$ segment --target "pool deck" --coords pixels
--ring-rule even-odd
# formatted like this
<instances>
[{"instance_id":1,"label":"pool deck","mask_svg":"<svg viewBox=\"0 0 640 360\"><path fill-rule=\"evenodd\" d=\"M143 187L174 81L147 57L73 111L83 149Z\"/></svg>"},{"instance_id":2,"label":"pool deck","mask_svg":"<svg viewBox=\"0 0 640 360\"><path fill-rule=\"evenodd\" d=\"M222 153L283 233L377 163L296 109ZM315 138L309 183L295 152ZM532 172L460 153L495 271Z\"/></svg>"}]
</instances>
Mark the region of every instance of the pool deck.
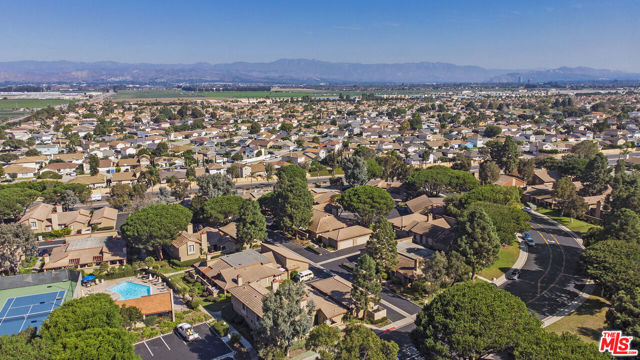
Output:
<instances>
[{"instance_id":1,"label":"pool deck","mask_svg":"<svg viewBox=\"0 0 640 360\"><path fill-rule=\"evenodd\" d=\"M129 282L151 287L151 295L169 291L169 289L160 279L148 280L147 278L131 277L122 278L111 280L106 280L96 285L95 284L89 287L83 286L80 290L81 295L84 296L97 293L105 293L110 295L115 300L122 300L120 294L116 293L109 289L124 282Z\"/></svg>"}]
</instances>

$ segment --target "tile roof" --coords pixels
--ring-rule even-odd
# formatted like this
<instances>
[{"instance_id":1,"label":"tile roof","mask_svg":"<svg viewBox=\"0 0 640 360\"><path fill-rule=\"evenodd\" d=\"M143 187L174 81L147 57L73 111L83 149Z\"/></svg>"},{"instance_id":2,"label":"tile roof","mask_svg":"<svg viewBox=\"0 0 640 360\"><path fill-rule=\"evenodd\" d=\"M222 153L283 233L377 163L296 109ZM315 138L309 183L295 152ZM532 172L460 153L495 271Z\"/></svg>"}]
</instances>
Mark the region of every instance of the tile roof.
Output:
<instances>
[{"instance_id":1,"label":"tile roof","mask_svg":"<svg viewBox=\"0 0 640 360\"><path fill-rule=\"evenodd\" d=\"M146 316L156 314L171 312L173 307L173 300L170 291L162 293L144 296L134 299L116 301L117 305L135 306Z\"/></svg>"}]
</instances>

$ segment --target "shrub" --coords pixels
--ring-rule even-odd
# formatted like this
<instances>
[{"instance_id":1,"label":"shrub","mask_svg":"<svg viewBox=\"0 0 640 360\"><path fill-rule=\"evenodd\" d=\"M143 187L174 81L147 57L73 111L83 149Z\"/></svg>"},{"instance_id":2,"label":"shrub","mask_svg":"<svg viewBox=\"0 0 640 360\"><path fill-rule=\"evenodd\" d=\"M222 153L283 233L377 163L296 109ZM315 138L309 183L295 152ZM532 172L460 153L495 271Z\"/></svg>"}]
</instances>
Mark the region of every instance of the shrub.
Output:
<instances>
[{"instance_id":1,"label":"shrub","mask_svg":"<svg viewBox=\"0 0 640 360\"><path fill-rule=\"evenodd\" d=\"M197 298L193 298L192 300L188 302L188 306L192 309L198 309L201 304L202 306L202 301Z\"/></svg>"},{"instance_id":2,"label":"shrub","mask_svg":"<svg viewBox=\"0 0 640 360\"><path fill-rule=\"evenodd\" d=\"M148 327L155 325L160 319L159 317L155 315L153 315L146 317L144 320L144 324Z\"/></svg>"},{"instance_id":3,"label":"shrub","mask_svg":"<svg viewBox=\"0 0 640 360\"><path fill-rule=\"evenodd\" d=\"M212 326L219 336L223 337L228 335L229 333L229 325L224 321L218 321L212 324Z\"/></svg>"},{"instance_id":4,"label":"shrub","mask_svg":"<svg viewBox=\"0 0 640 360\"><path fill-rule=\"evenodd\" d=\"M241 335L239 333L236 333L232 334L229 342L233 345L237 345L241 340Z\"/></svg>"}]
</instances>

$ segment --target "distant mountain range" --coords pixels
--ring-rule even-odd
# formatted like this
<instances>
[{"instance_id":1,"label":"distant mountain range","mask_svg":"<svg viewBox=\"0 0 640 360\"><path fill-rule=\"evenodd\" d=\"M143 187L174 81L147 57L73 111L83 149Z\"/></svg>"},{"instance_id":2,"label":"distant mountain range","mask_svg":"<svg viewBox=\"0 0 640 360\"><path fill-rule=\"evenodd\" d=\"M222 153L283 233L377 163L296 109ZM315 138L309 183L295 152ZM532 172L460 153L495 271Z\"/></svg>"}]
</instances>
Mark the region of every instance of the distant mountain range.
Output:
<instances>
[{"instance_id":1,"label":"distant mountain range","mask_svg":"<svg viewBox=\"0 0 640 360\"><path fill-rule=\"evenodd\" d=\"M488 69L476 66L464 66L447 63L433 62L382 64L342 63L302 59L283 59L272 62L262 63L237 62L225 64L196 63L192 64L153 64L143 63L133 64L114 62L27 61L0 62L0 83L86 82L98 82L173 83L187 81L278 84L392 84L458 83L580 81L617 80L640 80L640 74L583 67L563 67L545 70L510 70Z\"/></svg>"}]
</instances>

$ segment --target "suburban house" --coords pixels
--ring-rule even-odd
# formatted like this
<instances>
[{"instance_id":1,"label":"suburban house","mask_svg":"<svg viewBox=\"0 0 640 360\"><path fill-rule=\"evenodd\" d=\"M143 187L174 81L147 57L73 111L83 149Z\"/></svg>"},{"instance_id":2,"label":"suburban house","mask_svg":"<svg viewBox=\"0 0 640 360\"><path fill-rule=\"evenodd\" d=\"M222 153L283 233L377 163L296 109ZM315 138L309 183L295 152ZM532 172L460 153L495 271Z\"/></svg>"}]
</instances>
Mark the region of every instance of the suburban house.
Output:
<instances>
[{"instance_id":1,"label":"suburban house","mask_svg":"<svg viewBox=\"0 0 640 360\"><path fill-rule=\"evenodd\" d=\"M211 229L207 234L207 240L210 255L216 254L218 252L225 254L235 252L241 250L243 245L236 240L236 222L231 222L216 229Z\"/></svg>"},{"instance_id":2,"label":"suburban house","mask_svg":"<svg viewBox=\"0 0 640 360\"><path fill-rule=\"evenodd\" d=\"M395 269L395 276L400 279L405 284L411 284L422 275L422 262L434 253L433 251L413 242L413 237L407 237L397 240L398 263Z\"/></svg>"},{"instance_id":3,"label":"suburban house","mask_svg":"<svg viewBox=\"0 0 640 360\"><path fill-rule=\"evenodd\" d=\"M242 316L251 329L257 329L259 326L259 322L263 315L263 304L262 299L270 292L267 289L257 284L245 284L231 289L230 290L232 307L237 314Z\"/></svg>"},{"instance_id":4,"label":"suburban house","mask_svg":"<svg viewBox=\"0 0 640 360\"><path fill-rule=\"evenodd\" d=\"M99 267L102 263L106 263L110 266L118 266L126 264L126 245L125 241L118 237L117 232L111 231L87 234L65 236L65 244L52 249L51 254L45 254L43 270L60 269L70 267L83 268L81 269Z\"/></svg>"},{"instance_id":5,"label":"suburban house","mask_svg":"<svg viewBox=\"0 0 640 360\"><path fill-rule=\"evenodd\" d=\"M358 315L362 314L356 314L356 303L351 296L351 292L352 286L350 282L336 275L329 278L309 282L307 285L315 291L318 296L322 295L323 298L329 299L331 303L338 304L349 312ZM386 317L386 310L378 305L373 304L368 311L369 316L376 320ZM338 318L332 317L321 322L328 323L329 325L340 324L344 314L340 314Z\"/></svg>"},{"instance_id":6,"label":"suburban house","mask_svg":"<svg viewBox=\"0 0 640 360\"><path fill-rule=\"evenodd\" d=\"M180 234L166 249L170 256L180 261L194 260L203 257L207 252L207 231L212 229L210 228L206 228L196 233L193 232L193 226L190 222L186 231L181 232Z\"/></svg>"},{"instance_id":7,"label":"suburban house","mask_svg":"<svg viewBox=\"0 0 640 360\"><path fill-rule=\"evenodd\" d=\"M59 230L67 228L71 229L71 234L86 233L92 232L89 224L91 216L89 211L84 209L64 212L61 205L54 205L43 203L39 203L29 208L18 222L20 224L25 224L35 233L49 232L53 230Z\"/></svg>"},{"instance_id":8,"label":"suburban house","mask_svg":"<svg viewBox=\"0 0 640 360\"><path fill-rule=\"evenodd\" d=\"M311 239L315 239L322 234L347 227L348 225L337 218L333 215L320 210L313 209L311 221L311 224L308 228L308 233Z\"/></svg>"},{"instance_id":9,"label":"suburban house","mask_svg":"<svg viewBox=\"0 0 640 360\"><path fill-rule=\"evenodd\" d=\"M365 244L369 239L371 234L373 233L371 229L358 225L354 225L320 234L319 237L325 246L338 250Z\"/></svg>"},{"instance_id":10,"label":"suburban house","mask_svg":"<svg viewBox=\"0 0 640 360\"><path fill-rule=\"evenodd\" d=\"M281 268L272 257L270 258L252 249L248 249L237 253L227 255L207 261L205 265L196 268L199 276L207 283L209 291L214 294L220 291L226 292L233 288L247 284L256 284L266 288L270 286L275 282L283 280L286 275L285 269Z\"/></svg>"},{"instance_id":11,"label":"suburban house","mask_svg":"<svg viewBox=\"0 0 640 360\"><path fill-rule=\"evenodd\" d=\"M266 255L270 253L278 264L287 271L289 275L293 270L300 272L308 269L309 267L310 261L291 250L283 246L264 243L262 243L261 248L262 254Z\"/></svg>"},{"instance_id":12,"label":"suburban house","mask_svg":"<svg viewBox=\"0 0 640 360\"><path fill-rule=\"evenodd\" d=\"M90 224L92 227L96 227L97 231L104 230L111 230L115 229L118 214L118 210L114 208L108 207L104 207L94 211L92 215L90 220Z\"/></svg>"},{"instance_id":13,"label":"suburban house","mask_svg":"<svg viewBox=\"0 0 640 360\"><path fill-rule=\"evenodd\" d=\"M441 216L436 218L431 215L423 215L416 212L411 214L389 219L396 231L402 236L411 236L417 244L425 245L437 250L448 250L453 238L452 226L455 224L455 219Z\"/></svg>"}]
</instances>

